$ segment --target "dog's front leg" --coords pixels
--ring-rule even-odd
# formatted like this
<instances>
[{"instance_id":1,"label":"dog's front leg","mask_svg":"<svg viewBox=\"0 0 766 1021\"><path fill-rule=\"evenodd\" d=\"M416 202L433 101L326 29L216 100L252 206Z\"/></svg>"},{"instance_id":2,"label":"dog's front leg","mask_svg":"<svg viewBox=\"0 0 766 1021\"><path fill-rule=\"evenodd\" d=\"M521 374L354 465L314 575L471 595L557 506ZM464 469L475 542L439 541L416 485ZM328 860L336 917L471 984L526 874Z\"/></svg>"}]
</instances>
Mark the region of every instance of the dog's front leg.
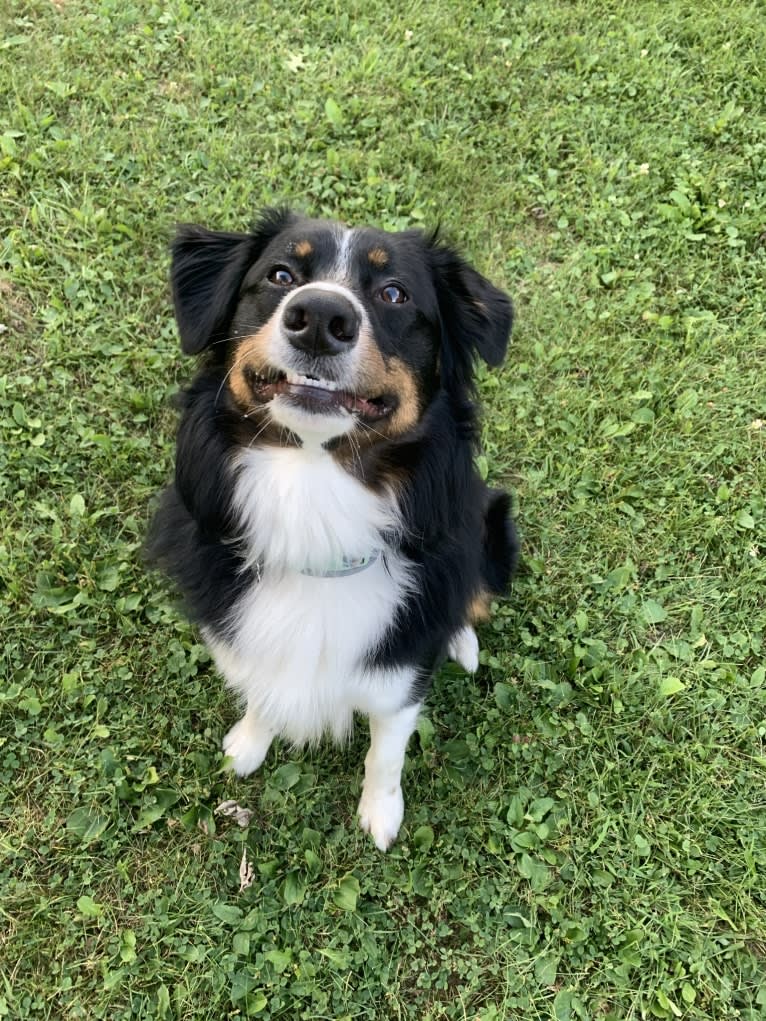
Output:
<instances>
[{"instance_id":1,"label":"dog's front leg","mask_svg":"<svg viewBox=\"0 0 766 1021\"><path fill-rule=\"evenodd\" d=\"M274 730L262 721L256 712L249 708L242 719L231 728L225 736L223 742L224 753L231 759L231 768L238 776L245 776L257 770L264 760L275 734Z\"/></svg>"},{"instance_id":2,"label":"dog's front leg","mask_svg":"<svg viewBox=\"0 0 766 1021\"><path fill-rule=\"evenodd\" d=\"M404 815L404 802L401 787L401 776L407 743L415 727L421 704L417 703L391 714L385 715L371 714L369 718L371 741L365 761L365 773L362 794L358 809L362 829L370 834L379 850L384 851L395 841Z\"/></svg>"}]
</instances>

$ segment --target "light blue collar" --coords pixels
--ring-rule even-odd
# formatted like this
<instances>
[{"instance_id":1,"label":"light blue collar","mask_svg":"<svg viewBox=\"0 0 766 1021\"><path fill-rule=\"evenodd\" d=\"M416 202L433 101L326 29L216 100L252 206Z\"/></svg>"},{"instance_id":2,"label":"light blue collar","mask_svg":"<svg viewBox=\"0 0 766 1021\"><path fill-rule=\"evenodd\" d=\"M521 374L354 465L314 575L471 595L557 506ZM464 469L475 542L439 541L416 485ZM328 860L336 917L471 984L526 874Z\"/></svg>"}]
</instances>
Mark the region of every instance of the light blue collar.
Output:
<instances>
[{"instance_id":1,"label":"light blue collar","mask_svg":"<svg viewBox=\"0 0 766 1021\"><path fill-rule=\"evenodd\" d=\"M368 555L356 558L341 557L331 568L323 570L306 568L300 572L304 575L319 578L334 578L347 577L360 572L373 565L380 557L381 550L375 550Z\"/></svg>"}]
</instances>

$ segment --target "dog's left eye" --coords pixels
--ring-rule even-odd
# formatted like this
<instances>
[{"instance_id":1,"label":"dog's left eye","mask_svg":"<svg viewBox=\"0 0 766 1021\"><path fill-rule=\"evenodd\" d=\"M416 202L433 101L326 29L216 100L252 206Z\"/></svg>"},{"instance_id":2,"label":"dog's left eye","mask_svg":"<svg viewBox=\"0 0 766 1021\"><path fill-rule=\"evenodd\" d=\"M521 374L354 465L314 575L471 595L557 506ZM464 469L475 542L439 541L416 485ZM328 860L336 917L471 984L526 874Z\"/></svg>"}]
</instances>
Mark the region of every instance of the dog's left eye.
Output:
<instances>
[{"instance_id":1,"label":"dog's left eye","mask_svg":"<svg viewBox=\"0 0 766 1021\"><path fill-rule=\"evenodd\" d=\"M268 276L269 281L277 286L286 287L290 286L295 283L295 279L292 273L284 267L278 266L271 270Z\"/></svg>"},{"instance_id":2,"label":"dog's left eye","mask_svg":"<svg viewBox=\"0 0 766 1021\"><path fill-rule=\"evenodd\" d=\"M386 303L399 304L406 302L408 297L404 290L399 286L395 284L389 284L381 289L380 294L381 299Z\"/></svg>"}]
</instances>

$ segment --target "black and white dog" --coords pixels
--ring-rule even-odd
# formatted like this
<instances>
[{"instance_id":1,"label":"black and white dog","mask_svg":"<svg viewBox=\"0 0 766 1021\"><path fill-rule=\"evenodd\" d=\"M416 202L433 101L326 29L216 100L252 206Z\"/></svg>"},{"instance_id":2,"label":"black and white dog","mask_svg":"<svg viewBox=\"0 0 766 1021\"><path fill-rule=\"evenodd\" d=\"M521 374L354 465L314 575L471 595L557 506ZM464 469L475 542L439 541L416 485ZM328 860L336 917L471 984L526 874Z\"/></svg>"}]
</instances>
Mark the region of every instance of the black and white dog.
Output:
<instances>
[{"instance_id":1,"label":"black and white dog","mask_svg":"<svg viewBox=\"0 0 766 1021\"><path fill-rule=\"evenodd\" d=\"M369 716L371 737L359 810L361 825L383 851L395 840L403 817L401 774L406 747L435 669L448 655L472 673L478 666L478 642L472 624L486 614L490 596L506 590L518 551L506 494L486 488L474 469L477 435L472 376L475 355L496 366L504 358L512 322L511 301L435 237L415 230L395 233L303 218L287 210L268 210L249 234L215 232L195 226L182 227L173 245L172 287L183 352L203 356L198 375L183 394L174 483L164 494L150 534L149 554L178 585L226 683L242 697L247 710L222 743L236 773L246 775L260 767L275 735L297 744L348 734L355 711Z\"/></svg>"}]
</instances>

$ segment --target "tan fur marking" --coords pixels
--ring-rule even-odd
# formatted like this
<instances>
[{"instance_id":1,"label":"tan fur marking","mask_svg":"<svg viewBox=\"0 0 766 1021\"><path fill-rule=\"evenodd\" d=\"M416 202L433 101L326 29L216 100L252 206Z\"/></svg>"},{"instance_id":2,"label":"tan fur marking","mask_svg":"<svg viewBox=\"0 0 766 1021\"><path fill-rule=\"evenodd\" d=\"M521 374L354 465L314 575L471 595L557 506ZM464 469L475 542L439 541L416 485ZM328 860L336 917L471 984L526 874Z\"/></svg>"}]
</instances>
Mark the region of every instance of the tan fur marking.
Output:
<instances>
[{"instance_id":1,"label":"tan fur marking","mask_svg":"<svg viewBox=\"0 0 766 1021\"><path fill-rule=\"evenodd\" d=\"M405 432L416 424L420 416L420 406L416 381L408 368L400 359L393 357L386 362L372 339L363 335L359 341L364 344L362 359L364 368L357 386L357 393L373 396L391 392L397 395L399 403L397 409L390 418L374 426L377 436L393 437Z\"/></svg>"},{"instance_id":2,"label":"tan fur marking","mask_svg":"<svg viewBox=\"0 0 766 1021\"><path fill-rule=\"evenodd\" d=\"M356 382L355 390L359 395L376 396L386 393L395 394L398 399L397 409L391 416L369 425L360 424L333 449L333 457L348 471L365 481L367 465L380 484L395 492L406 484L407 473L389 466L373 467L376 463L374 452L376 447L385 448L385 441L403 434L415 426L420 419L421 411L417 383L410 369L398 357L385 360L370 334L363 332L360 337L362 371Z\"/></svg>"},{"instance_id":3,"label":"tan fur marking","mask_svg":"<svg viewBox=\"0 0 766 1021\"><path fill-rule=\"evenodd\" d=\"M385 250L379 247L375 247L368 252L368 259L372 265L378 268L383 268L389 263L389 255Z\"/></svg>"},{"instance_id":4,"label":"tan fur marking","mask_svg":"<svg viewBox=\"0 0 766 1021\"><path fill-rule=\"evenodd\" d=\"M297 243L294 250L296 255L302 258L310 255L313 251L313 247L310 241L306 240L302 240Z\"/></svg>"},{"instance_id":5,"label":"tan fur marking","mask_svg":"<svg viewBox=\"0 0 766 1021\"><path fill-rule=\"evenodd\" d=\"M387 380L393 382L400 399L399 405L390 422L389 434L394 435L403 433L415 426L420 418L420 406L415 379L405 364L396 358L391 358L389 364L389 370L387 374Z\"/></svg>"},{"instance_id":6,"label":"tan fur marking","mask_svg":"<svg viewBox=\"0 0 766 1021\"><path fill-rule=\"evenodd\" d=\"M249 368L257 372L269 364L266 356L273 326L270 321L254 334L246 337L236 346L229 370L228 381L229 388L237 404L245 411L253 407L253 400L251 390L246 378L246 370Z\"/></svg>"},{"instance_id":7,"label":"tan fur marking","mask_svg":"<svg viewBox=\"0 0 766 1021\"><path fill-rule=\"evenodd\" d=\"M490 605L490 596L488 592L484 591L477 594L470 603L467 612L469 623L477 623L488 620L491 616Z\"/></svg>"}]
</instances>

